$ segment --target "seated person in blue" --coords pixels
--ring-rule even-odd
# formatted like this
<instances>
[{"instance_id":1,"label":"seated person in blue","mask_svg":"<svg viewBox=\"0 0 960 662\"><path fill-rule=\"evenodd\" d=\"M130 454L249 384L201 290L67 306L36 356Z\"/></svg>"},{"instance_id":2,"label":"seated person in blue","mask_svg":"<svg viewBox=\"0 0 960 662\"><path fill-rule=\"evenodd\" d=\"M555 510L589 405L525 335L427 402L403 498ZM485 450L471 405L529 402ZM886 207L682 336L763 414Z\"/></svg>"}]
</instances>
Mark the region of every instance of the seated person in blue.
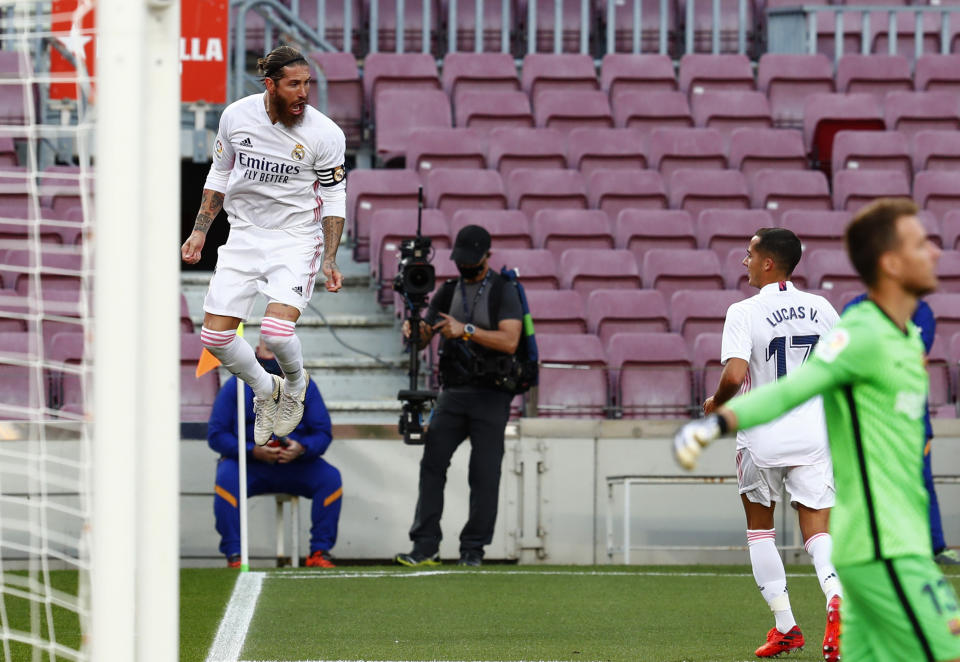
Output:
<instances>
[{"instance_id":1,"label":"seated person in blue","mask_svg":"<svg viewBox=\"0 0 960 662\"><path fill-rule=\"evenodd\" d=\"M252 389L246 384L247 491L249 497L270 493L286 493L312 499L310 552L306 566L328 568L335 567L329 554L336 541L341 505L342 485L340 472L321 457L332 440L331 421L318 387L311 378L307 386L303 419L288 437L281 439L273 438L266 446L255 446L253 434L254 421ZM208 445L221 456L217 466L214 507L217 530L221 536L220 551L226 556L229 567L240 567L240 518L238 504L239 480L237 424L237 378L232 376L220 390L213 406L208 426ZM257 358L269 373L281 375L280 366L261 340L256 350Z\"/></svg>"}]
</instances>

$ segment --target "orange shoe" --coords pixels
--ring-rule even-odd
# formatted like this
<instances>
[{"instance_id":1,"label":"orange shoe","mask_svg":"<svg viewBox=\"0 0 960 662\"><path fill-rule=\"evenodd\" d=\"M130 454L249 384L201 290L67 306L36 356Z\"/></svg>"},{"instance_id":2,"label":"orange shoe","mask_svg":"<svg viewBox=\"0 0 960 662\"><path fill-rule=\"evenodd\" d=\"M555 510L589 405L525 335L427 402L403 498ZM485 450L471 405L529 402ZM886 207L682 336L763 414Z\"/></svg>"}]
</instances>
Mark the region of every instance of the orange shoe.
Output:
<instances>
[{"instance_id":1,"label":"orange shoe","mask_svg":"<svg viewBox=\"0 0 960 662\"><path fill-rule=\"evenodd\" d=\"M788 633L780 633L775 626L768 633L766 643L755 651L755 656L762 658L772 658L795 651L800 651L804 645L804 639L799 627L795 625Z\"/></svg>"},{"instance_id":2,"label":"orange shoe","mask_svg":"<svg viewBox=\"0 0 960 662\"><path fill-rule=\"evenodd\" d=\"M241 568L241 556L238 554L232 554L227 557L227 568Z\"/></svg>"},{"instance_id":3,"label":"orange shoe","mask_svg":"<svg viewBox=\"0 0 960 662\"><path fill-rule=\"evenodd\" d=\"M838 662L840 659L840 635L841 631L840 610L841 600L840 596L834 596L829 602L827 610L827 620L823 644L823 653L825 662Z\"/></svg>"},{"instance_id":4,"label":"orange shoe","mask_svg":"<svg viewBox=\"0 0 960 662\"><path fill-rule=\"evenodd\" d=\"M317 550L310 555L306 560L306 566L309 567L332 568L336 567L332 560L332 559L328 552L324 550Z\"/></svg>"}]
</instances>

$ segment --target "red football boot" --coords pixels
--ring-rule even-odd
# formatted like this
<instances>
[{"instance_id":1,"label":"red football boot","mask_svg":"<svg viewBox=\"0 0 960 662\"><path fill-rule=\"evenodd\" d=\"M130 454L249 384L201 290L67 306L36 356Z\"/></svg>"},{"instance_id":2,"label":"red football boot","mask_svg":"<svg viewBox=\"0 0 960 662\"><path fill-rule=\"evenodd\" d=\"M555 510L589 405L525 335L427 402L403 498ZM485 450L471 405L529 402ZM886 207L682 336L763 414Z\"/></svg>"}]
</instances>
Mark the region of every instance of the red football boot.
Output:
<instances>
[{"instance_id":1,"label":"red football boot","mask_svg":"<svg viewBox=\"0 0 960 662\"><path fill-rule=\"evenodd\" d=\"M306 560L306 567L336 568L329 553L323 550L317 550L310 555Z\"/></svg>"},{"instance_id":2,"label":"red football boot","mask_svg":"<svg viewBox=\"0 0 960 662\"><path fill-rule=\"evenodd\" d=\"M827 610L827 620L823 644L823 653L825 662L837 662L841 659L840 654L840 633L841 629L840 612L840 608L841 600L840 596L834 596L829 602Z\"/></svg>"},{"instance_id":3,"label":"red football boot","mask_svg":"<svg viewBox=\"0 0 960 662\"><path fill-rule=\"evenodd\" d=\"M795 651L801 650L804 645L804 638L798 626L795 625L791 630L786 633L781 633L774 627L768 633L766 643L755 651L755 656L762 658L772 658Z\"/></svg>"}]
</instances>

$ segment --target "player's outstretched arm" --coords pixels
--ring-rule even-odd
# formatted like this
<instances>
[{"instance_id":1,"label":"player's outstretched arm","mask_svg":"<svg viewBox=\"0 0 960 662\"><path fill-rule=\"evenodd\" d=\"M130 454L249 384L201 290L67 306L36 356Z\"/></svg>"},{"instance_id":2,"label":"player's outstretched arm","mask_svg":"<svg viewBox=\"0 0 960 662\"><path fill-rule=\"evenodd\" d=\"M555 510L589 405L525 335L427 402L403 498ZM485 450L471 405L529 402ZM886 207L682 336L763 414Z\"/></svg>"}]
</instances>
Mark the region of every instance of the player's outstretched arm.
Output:
<instances>
[{"instance_id":1,"label":"player's outstretched arm","mask_svg":"<svg viewBox=\"0 0 960 662\"><path fill-rule=\"evenodd\" d=\"M321 219L324 241L324 254L322 266L322 271L326 279L326 289L330 292L335 292L341 289L343 282L343 277L336 263L336 256L340 242L345 222L344 217L334 216L326 216Z\"/></svg>"},{"instance_id":2,"label":"player's outstretched arm","mask_svg":"<svg viewBox=\"0 0 960 662\"><path fill-rule=\"evenodd\" d=\"M689 422L680 428L674 436L673 449L675 459L680 466L687 470L694 469L702 449L721 436L735 431L737 422L735 414L725 407L720 407L717 412L704 418Z\"/></svg>"},{"instance_id":3,"label":"player's outstretched arm","mask_svg":"<svg viewBox=\"0 0 960 662\"><path fill-rule=\"evenodd\" d=\"M181 247L182 260L190 265L199 262L207 233L213 222L223 206L224 194L211 189L204 189L202 195L202 202L196 219L194 228L191 234Z\"/></svg>"}]
</instances>

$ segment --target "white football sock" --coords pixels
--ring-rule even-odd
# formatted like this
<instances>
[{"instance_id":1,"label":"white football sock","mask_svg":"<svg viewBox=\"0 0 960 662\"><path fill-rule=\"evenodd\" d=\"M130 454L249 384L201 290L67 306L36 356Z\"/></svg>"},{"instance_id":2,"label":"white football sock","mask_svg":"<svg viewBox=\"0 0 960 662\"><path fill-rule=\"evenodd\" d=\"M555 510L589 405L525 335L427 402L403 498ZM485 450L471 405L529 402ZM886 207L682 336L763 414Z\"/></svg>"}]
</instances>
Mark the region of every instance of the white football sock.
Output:
<instances>
[{"instance_id":1,"label":"white football sock","mask_svg":"<svg viewBox=\"0 0 960 662\"><path fill-rule=\"evenodd\" d=\"M788 632L796 623L789 601L785 569L775 543L775 529L767 530L747 530L747 539L753 573L759 589L775 616L777 630L782 633Z\"/></svg>"},{"instance_id":2,"label":"white football sock","mask_svg":"<svg viewBox=\"0 0 960 662\"><path fill-rule=\"evenodd\" d=\"M256 395L262 398L269 398L273 392L273 379L263 368L257 360L253 349L246 341L236 336L236 330L220 331L214 331L202 326L201 333L201 340L203 344L221 363L226 369L243 381L250 385Z\"/></svg>"},{"instance_id":3,"label":"white football sock","mask_svg":"<svg viewBox=\"0 0 960 662\"><path fill-rule=\"evenodd\" d=\"M836 570L831 561L832 545L832 536L828 533L819 533L812 536L805 542L804 547L812 559L815 571L828 604L835 595L842 597L842 588L837 575Z\"/></svg>"},{"instance_id":4,"label":"white football sock","mask_svg":"<svg viewBox=\"0 0 960 662\"><path fill-rule=\"evenodd\" d=\"M302 345L295 333L295 322L269 317L264 317L261 324L261 333L268 348L276 355L276 359L285 376L283 391L289 394L299 394L305 386L305 382L303 368Z\"/></svg>"}]
</instances>

